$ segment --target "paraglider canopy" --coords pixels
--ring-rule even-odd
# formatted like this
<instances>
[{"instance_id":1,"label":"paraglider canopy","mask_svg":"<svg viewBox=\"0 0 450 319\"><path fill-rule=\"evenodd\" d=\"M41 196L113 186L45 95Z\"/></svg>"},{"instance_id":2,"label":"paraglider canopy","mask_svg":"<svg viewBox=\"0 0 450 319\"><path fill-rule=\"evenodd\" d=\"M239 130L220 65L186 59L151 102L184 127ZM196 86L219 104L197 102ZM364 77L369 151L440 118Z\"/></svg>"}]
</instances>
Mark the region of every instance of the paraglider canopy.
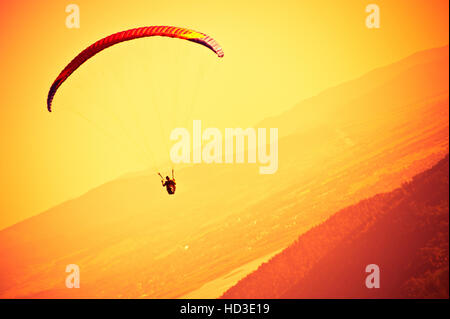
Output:
<instances>
[{"instance_id":1,"label":"paraglider canopy","mask_svg":"<svg viewBox=\"0 0 450 319\"><path fill-rule=\"evenodd\" d=\"M170 26L150 26L146 27L141 27L119 32L106 37L94 43L77 55L63 70L54 81L49 91L47 99L47 108L50 113L52 110L52 103L55 93L64 81L79 67L86 61L99 52L109 47L122 42L144 37L159 36L176 38L191 41L202 45L208 48L218 55L218 57L223 57L224 53L221 47L214 39L203 33L188 29Z\"/></svg>"}]
</instances>

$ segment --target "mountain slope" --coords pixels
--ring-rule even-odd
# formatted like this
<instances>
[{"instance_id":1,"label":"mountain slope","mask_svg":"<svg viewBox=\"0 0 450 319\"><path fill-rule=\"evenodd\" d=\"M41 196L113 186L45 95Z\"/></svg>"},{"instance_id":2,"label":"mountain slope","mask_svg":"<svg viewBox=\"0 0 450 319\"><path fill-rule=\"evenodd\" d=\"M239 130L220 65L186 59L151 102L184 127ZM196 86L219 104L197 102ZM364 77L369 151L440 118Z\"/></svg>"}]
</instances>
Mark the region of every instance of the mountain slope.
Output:
<instances>
[{"instance_id":1,"label":"mountain slope","mask_svg":"<svg viewBox=\"0 0 450 319\"><path fill-rule=\"evenodd\" d=\"M332 216L328 220L299 237L296 242L226 292L223 298L449 298L449 268L448 225L449 219L448 201L449 183L449 160L448 155L431 169L414 177L411 181L390 193L381 194L344 209ZM370 264L377 264L380 268L380 289L367 289L365 285L365 267Z\"/></svg>"},{"instance_id":2,"label":"mountain slope","mask_svg":"<svg viewBox=\"0 0 450 319\"><path fill-rule=\"evenodd\" d=\"M257 127L280 127L280 136L287 136L297 132L304 132L314 127L325 125L346 125L350 129L354 126L366 126L376 119L381 118L388 122L393 118L392 113L425 101L430 100L441 94L448 92L449 74L448 68L449 64L449 45L443 47L419 52L390 65L372 71L356 79L326 90L316 96L306 99L291 109L277 116L261 122ZM410 112L416 112L413 106Z\"/></svg>"},{"instance_id":3,"label":"mountain slope","mask_svg":"<svg viewBox=\"0 0 450 319\"><path fill-rule=\"evenodd\" d=\"M177 196L166 196L154 172L138 174L110 182L25 221L0 231L0 297L99 297L172 298L182 296L248 263L286 247L301 234L326 219L334 212L368 197L394 189L406 180L432 166L448 152L448 47L423 52L382 70L390 77L374 78L371 74L334 88L326 93L327 98L297 108L264 126L279 127L281 133L290 126L294 130L279 141L279 169L275 175L260 175L256 164L216 165L197 165L177 171ZM64 289L65 265L76 263L82 268L82 290ZM322 116L313 121L316 112Z\"/></svg>"}]
</instances>

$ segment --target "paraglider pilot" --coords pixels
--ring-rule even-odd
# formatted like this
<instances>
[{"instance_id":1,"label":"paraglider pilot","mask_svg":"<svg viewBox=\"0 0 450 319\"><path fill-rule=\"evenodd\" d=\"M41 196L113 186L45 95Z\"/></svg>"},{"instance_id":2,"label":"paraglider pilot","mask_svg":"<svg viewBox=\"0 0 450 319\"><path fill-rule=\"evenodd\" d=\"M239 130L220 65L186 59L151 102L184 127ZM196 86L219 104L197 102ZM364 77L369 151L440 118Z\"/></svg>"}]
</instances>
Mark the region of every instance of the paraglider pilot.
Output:
<instances>
[{"instance_id":1,"label":"paraglider pilot","mask_svg":"<svg viewBox=\"0 0 450 319\"><path fill-rule=\"evenodd\" d=\"M158 174L161 178L161 182L163 187L166 187L166 189L169 195L173 195L175 193L176 187L176 182L174 176L174 171L172 168L172 178L169 178L169 176L166 176L165 181L163 178L161 174L159 172Z\"/></svg>"}]
</instances>

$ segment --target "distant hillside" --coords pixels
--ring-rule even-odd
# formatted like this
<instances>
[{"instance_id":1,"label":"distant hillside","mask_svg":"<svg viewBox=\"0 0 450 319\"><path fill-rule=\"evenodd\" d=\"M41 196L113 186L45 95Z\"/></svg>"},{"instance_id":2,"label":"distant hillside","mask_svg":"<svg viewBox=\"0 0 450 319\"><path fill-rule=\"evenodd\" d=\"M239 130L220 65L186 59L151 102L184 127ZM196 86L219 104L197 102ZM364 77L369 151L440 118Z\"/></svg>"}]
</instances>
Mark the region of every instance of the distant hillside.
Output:
<instances>
[{"instance_id":1,"label":"distant hillside","mask_svg":"<svg viewBox=\"0 0 450 319\"><path fill-rule=\"evenodd\" d=\"M392 192L378 195L342 210L332 216L328 220L299 237L297 241L227 291L222 298L449 298L449 159L448 155L431 169L417 175L413 179ZM380 268L380 289L366 289L365 284L365 267L370 264L377 264Z\"/></svg>"},{"instance_id":2,"label":"distant hillside","mask_svg":"<svg viewBox=\"0 0 450 319\"><path fill-rule=\"evenodd\" d=\"M449 45L443 47L419 52L387 66L379 68L367 73L360 77L337 86L329 88L317 95L302 101L289 110L275 117L269 118L259 123L256 127L278 127L281 136L287 136L299 132L306 132L314 128L324 126L337 126L351 136L354 131L360 133L360 127L370 126L379 119L383 119L388 125L398 112L406 108L413 113L417 112L414 105L433 100L446 93L448 98L449 76Z\"/></svg>"},{"instance_id":3,"label":"distant hillside","mask_svg":"<svg viewBox=\"0 0 450 319\"><path fill-rule=\"evenodd\" d=\"M31 218L0 231L0 298L82 297L133 298L174 298L184 296L254 261L285 248L299 236L341 209L382 192L392 191L407 180L431 167L449 152L448 51L448 47L423 52L370 74L326 91L260 127L278 127L282 135L291 127L294 133L279 139L279 168L275 175L260 175L256 164L214 165L201 164L177 170L177 195L169 198L162 188L154 171L137 174L109 182ZM76 263L82 268L82 289L75 291L64 287L65 265ZM222 290L204 298L221 296ZM381 72L385 77L373 76Z\"/></svg>"}]
</instances>

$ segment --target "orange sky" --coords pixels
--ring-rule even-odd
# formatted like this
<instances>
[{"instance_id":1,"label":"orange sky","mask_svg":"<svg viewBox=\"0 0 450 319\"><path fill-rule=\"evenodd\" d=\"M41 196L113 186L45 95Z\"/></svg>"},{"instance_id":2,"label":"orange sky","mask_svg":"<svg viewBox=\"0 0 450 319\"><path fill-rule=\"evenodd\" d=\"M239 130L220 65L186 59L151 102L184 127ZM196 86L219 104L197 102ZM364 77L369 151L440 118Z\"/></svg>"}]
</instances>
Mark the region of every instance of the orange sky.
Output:
<instances>
[{"instance_id":1,"label":"orange sky","mask_svg":"<svg viewBox=\"0 0 450 319\"><path fill-rule=\"evenodd\" d=\"M123 174L155 165L155 157L164 159L167 143L163 137L175 126L188 126L194 116L205 124L220 127L247 127L290 108L296 103L325 89L422 50L448 44L448 1L267 1L171 1L169 6L165 1L141 1L80 1L76 1L81 11L81 29L66 29L66 5L74 2L56 1L30 1L0 2L0 59L2 98L0 125L2 161L0 169L0 229L31 216ZM106 35L133 27L160 24L187 27L212 35L222 46L226 56L220 60L203 47L170 39L145 39L125 44L101 53L74 73L72 78L62 85L54 100L54 114L46 113L46 95L53 80L67 63L86 46ZM365 6L373 2L381 8L381 30L368 29L365 25ZM176 91L167 90L166 83L175 83ZM77 112L93 122L85 121ZM192 110L190 114L182 114L186 110ZM158 127L163 122L165 129Z\"/></svg>"}]
</instances>

